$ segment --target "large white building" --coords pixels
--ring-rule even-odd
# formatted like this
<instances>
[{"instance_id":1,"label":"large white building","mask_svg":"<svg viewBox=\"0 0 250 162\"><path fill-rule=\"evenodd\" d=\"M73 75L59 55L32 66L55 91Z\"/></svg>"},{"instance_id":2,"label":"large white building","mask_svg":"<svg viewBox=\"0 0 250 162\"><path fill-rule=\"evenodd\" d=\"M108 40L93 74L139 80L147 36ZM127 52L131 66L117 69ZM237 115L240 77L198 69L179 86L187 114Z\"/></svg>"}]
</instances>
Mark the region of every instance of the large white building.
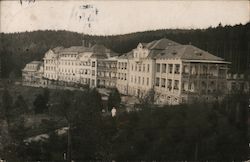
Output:
<instances>
[{"instance_id":1,"label":"large white building","mask_svg":"<svg viewBox=\"0 0 250 162\"><path fill-rule=\"evenodd\" d=\"M116 84L116 80L114 79L116 71L116 64L117 60L115 58L117 54L113 52L101 45L96 44L92 46L75 46L68 48L58 47L48 51L45 55L43 59L44 59L44 78L46 78L60 84L62 83L75 83L79 84L88 85L91 87L105 86L106 87L114 87Z\"/></svg>"},{"instance_id":2,"label":"large white building","mask_svg":"<svg viewBox=\"0 0 250 162\"><path fill-rule=\"evenodd\" d=\"M125 54L119 56L115 53L101 45L87 46L74 46L69 48L57 47L47 52L44 57L44 69L43 78L58 84L65 83L70 83L88 85L91 87L117 87L120 92L125 95L130 95L140 97L145 96L149 90L154 90L157 104L176 104L190 102L198 100L210 101L220 99L226 92L227 79L226 79L229 63L220 58L198 48L192 45L182 45L173 41L164 38L162 39L153 41L149 43L139 43L137 47L131 51Z\"/></svg>"},{"instance_id":3,"label":"large white building","mask_svg":"<svg viewBox=\"0 0 250 162\"><path fill-rule=\"evenodd\" d=\"M156 94L156 102L160 104L176 104L196 101L197 99L207 101L217 100L225 94L226 86L226 76L228 69L227 65L230 63L218 57L191 45L182 45L164 38L159 40L153 41L149 43L139 43L137 47L130 52L123 55L118 58L118 71L117 88L122 93L135 96L142 97L152 88ZM125 70L119 67L119 65L126 65ZM126 76L125 80L119 76Z\"/></svg>"}]
</instances>

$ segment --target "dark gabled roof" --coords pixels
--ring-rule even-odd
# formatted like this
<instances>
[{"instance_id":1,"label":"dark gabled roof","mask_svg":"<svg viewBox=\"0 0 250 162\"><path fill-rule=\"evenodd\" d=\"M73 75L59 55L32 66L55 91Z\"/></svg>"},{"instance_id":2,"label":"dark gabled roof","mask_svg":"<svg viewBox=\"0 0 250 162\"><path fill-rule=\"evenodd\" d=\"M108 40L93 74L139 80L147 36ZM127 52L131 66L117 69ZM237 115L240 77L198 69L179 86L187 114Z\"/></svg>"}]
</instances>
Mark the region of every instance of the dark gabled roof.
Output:
<instances>
[{"instance_id":1,"label":"dark gabled roof","mask_svg":"<svg viewBox=\"0 0 250 162\"><path fill-rule=\"evenodd\" d=\"M169 46L171 46L180 45L180 44L171 40L165 38L161 38L163 39L153 41L149 43L148 42L146 46L145 44L145 47L151 50L160 50L164 49Z\"/></svg>"},{"instance_id":2,"label":"dark gabled roof","mask_svg":"<svg viewBox=\"0 0 250 162\"><path fill-rule=\"evenodd\" d=\"M165 50L150 50L148 55L147 58L154 58L159 54L163 52Z\"/></svg>"},{"instance_id":3,"label":"dark gabled roof","mask_svg":"<svg viewBox=\"0 0 250 162\"><path fill-rule=\"evenodd\" d=\"M164 38L157 40L147 43L139 43L142 44L143 48L146 48L150 50L150 52L148 56L148 58L152 58L154 57L162 51L166 49L167 47L172 46L180 45L180 44L171 40ZM122 59L129 58L133 57L133 52L131 51L129 52L124 54L118 57Z\"/></svg>"},{"instance_id":4,"label":"dark gabled roof","mask_svg":"<svg viewBox=\"0 0 250 162\"><path fill-rule=\"evenodd\" d=\"M41 61L31 61L30 63L26 64L24 68L23 67L22 71L37 71L40 66L43 66L43 62ZM32 64L35 65L36 68L31 69L27 67Z\"/></svg>"},{"instance_id":5,"label":"dark gabled roof","mask_svg":"<svg viewBox=\"0 0 250 162\"><path fill-rule=\"evenodd\" d=\"M133 56L133 52L131 51L129 52L128 52L124 54L119 56L118 59L127 59Z\"/></svg>"},{"instance_id":6,"label":"dark gabled roof","mask_svg":"<svg viewBox=\"0 0 250 162\"><path fill-rule=\"evenodd\" d=\"M225 60L221 58L213 55L192 45L179 45L175 46L171 46L167 48L166 49L161 51L156 55L155 54L155 58L160 59L177 59L194 60L206 60L217 61L221 61Z\"/></svg>"},{"instance_id":7,"label":"dark gabled roof","mask_svg":"<svg viewBox=\"0 0 250 162\"><path fill-rule=\"evenodd\" d=\"M208 52L200 49L192 45L182 45L172 41L165 38L158 40L145 44L144 42L142 45L149 49L149 54L147 57L147 58L158 59L174 59L193 60L202 60L219 61L223 61L225 60L221 58L211 54ZM132 58L133 56L133 51L131 51L127 53L120 56L118 57L121 58Z\"/></svg>"},{"instance_id":8,"label":"dark gabled roof","mask_svg":"<svg viewBox=\"0 0 250 162\"><path fill-rule=\"evenodd\" d=\"M144 48L146 47L148 43L141 43Z\"/></svg>"},{"instance_id":9,"label":"dark gabled roof","mask_svg":"<svg viewBox=\"0 0 250 162\"><path fill-rule=\"evenodd\" d=\"M56 47L51 50L55 53L58 53L65 48L61 46L57 47Z\"/></svg>"},{"instance_id":10,"label":"dark gabled roof","mask_svg":"<svg viewBox=\"0 0 250 162\"><path fill-rule=\"evenodd\" d=\"M91 51L89 47L79 46L72 46L68 48L64 48L58 51L59 53L64 52L68 52L79 53Z\"/></svg>"},{"instance_id":11,"label":"dark gabled roof","mask_svg":"<svg viewBox=\"0 0 250 162\"><path fill-rule=\"evenodd\" d=\"M44 61L32 61L29 63L27 64L39 64L39 65L44 63L42 62Z\"/></svg>"},{"instance_id":12,"label":"dark gabled roof","mask_svg":"<svg viewBox=\"0 0 250 162\"><path fill-rule=\"evenodd\" d=\"M109 49L107 49L104 45L96 44L91 47L79 46L72 46L68 48L58 47L57 47L51 50L55 53L62 53L66 52L64 53L70 52L68 53L73 53L77 54L87 52L93 52L93 55L91 57L105 58L105 57L107 58L108 57L107 53L111 54L110 55L110 57L117 56L118 56L118 54L114 52Z\"/></svg>"},{"instance_id":13,"label":"dark gabled roof","mask_svg":"<svg viewBox=\"0 0 250 162\"><path fill-rule=\"evenodd\" d=\"M110 56L112 57L119 56L119 54L115 52L111 51L110 52Z\"/></svg>"}]
</instances>

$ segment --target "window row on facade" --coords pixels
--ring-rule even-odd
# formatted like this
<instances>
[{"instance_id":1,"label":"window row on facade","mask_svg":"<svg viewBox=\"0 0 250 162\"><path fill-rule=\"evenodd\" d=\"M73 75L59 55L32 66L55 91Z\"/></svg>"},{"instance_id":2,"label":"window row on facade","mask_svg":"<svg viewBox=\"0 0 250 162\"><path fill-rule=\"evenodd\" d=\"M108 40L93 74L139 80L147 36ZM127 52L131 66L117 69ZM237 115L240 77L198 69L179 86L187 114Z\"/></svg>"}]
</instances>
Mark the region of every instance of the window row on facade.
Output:
<instances>
[{"instance_id":1,"label":"window row on facade","mask_svg":"<svg viewBox=\"0 0 250 162\"><path fill-rule=\"evenodd\" d=\"M109 68L116 68L116 61L115 63L111 62L105 62L101 61L99 62L98 63L98 67Z\"/></svg>"},{"instance_id":2,"label":"window row on facade","mask_svg":"<svg viewBox=\"0 0 250 162\"><path fill-rule=\"evenodd\" d=\"M45 70L50 71L56 71L56 67L54 66L45 66Z\"/></svg>"},{"instance_id":3,"label":"window row on facade","mask_svg":"<svg viewBox=\"0 0 250 162\"><path fill-rule=\"evenodd\" d=\"M78 56L75 54L60 54L60 57L71 58L76 58Z\"/></svg>"},{"instance_id":4,"label":"window row on facade","mask_svg":"<svg viewBox=\"0 0 250 162\"><path fill-rule=\"evenodd\" d=\"M116 68L120 69L122 69L126 70L127 68L127 63L120 62L119 61L117 65L119 66Z\"/></svg>"},{"instance_id":5,"label":"window row on facade","mask_svg":"<svg viewBox=\"0 0 250 162\"><path fill-rule=\"evenodd\" d=\"M47 64L56 64L57 60L53 59L48 60L50 59L48 59L44 61L46 65Z\"/></svg>"},{"instance_id":6,"label":"window row on facade","mask_svg":"<svg viewBox=\"0 0 250 162\"><path fill-rule=\"evenodd\" d=\"M162 63L164 64L157 63L156 66L156 72L161 73L167 73L172 74L172 73L176 74L180 74L180 64L170 64Z\"/></svg>"},{"instance_id":7,"label":"window row on facade","mask_svg":"<svg viewBox=\"0 0 250 162\"><path fill-rule=\"evenodd\" d=\"M146 72L150 72L150 64L131 64L131 71Z\"/></svg>"},{"instance_id":8,"label":"window row on facade","mask_svg":"<svg viewBox=\"0 0 250 162\"><path fill-rule=\"evenodd\" d=\"M120 80L127 80L127 74L125 73L117 73L117 79Z\"/></svg>"},{"instance_id":9,"label":"window row on facade","mask_svg":"<svg viewBox=\"0 0 250 162\"><path fill-rule=\"evenodd\" d=\"M45 76L47 78L53 79L57 79L57 75L55 74L51 74L45 73L44 77Z\"/></svg>"},{"instance_id":10,"label":"window row on facade","mask_svg":"<svg viewBox=\"0 0 250 162\"><path fill-rule=\"evenodd\" d=\"M100 71L102 72L98 71L97 74L98 77L103 77L116 78L116 74L113 72L106 72Z\"/></svg>"},{"instance_id":11,"label":"window row on facade","mask_svg":"<svg viewBox=\"0 0 250 162\"><path fill-rule=\"evenodd\" d=\"M117 84L115 82L107 80L99 79L97 79L97 85L98 87L103 86L109 86L113 87Z\"/></svg>"},{"instance_id":12,"label":"window row on facade","mask_svg":"<svg viewBox=\"0 0 250 162\"><path fill-rule=\"evenodd\" d=\"M132 74L131 79L131 83L145 85L149 86L149 77L134 76Z\"/></svg>"},{"instance_id":13,"label":"window row on facade","mask_svg":"<svg viewBox=\"0 0 250 162\"><path fill-rule=\"evenodd\" d=\"M155 86L158 87L166 88L166 86L168 90L172 90L172 87L174 90L178 90L180 89L179 85L180 81L179 80L175 80L162 78L156 77ZM175 83L174 84L174 85L171 84Z\"/></svg>"},{"instance_id":14,"label":"window row on facade","mask_svg":"<svg viewBox=\"0 0 250 162\"><path fill-rule=\"evenodd\" d=\"M201 77L204 76L211 76L218 77L223 75L223 78L225 73L226 75L226 67L224 66L214 64L210 65L212 64L200 64L196 63L194 64L184 64L183 67L183 72L182 72L185 76L186 74L195 75L200 75Z\"/></svg>"}]
</instances>

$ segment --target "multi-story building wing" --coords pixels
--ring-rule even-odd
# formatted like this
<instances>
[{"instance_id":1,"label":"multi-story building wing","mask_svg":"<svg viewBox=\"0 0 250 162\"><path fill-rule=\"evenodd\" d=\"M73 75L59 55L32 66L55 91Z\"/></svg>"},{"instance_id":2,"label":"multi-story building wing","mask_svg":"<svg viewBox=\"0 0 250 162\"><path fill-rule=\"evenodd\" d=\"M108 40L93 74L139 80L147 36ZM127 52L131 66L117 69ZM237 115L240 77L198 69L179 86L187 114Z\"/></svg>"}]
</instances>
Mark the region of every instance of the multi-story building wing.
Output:
<instances>
[{"instance_id":1,"label":"multi-story building wing","mask_svg":"<svg viewBox=\"0 0 250 162\"><path fill-rule=\"evenodd\" d=\"M130 53L127 53L118 57L117 60L117 82L116 86L117 88L120 92L120 93L124 94L128 94L128 88L130 68L129 69L128 59L132 54L132 52L128 52Z\"/></svg>"},{"instance_id":2,"label":"multi-story building wing","mask_svg":"<svg viewBox=\"0 0 250 162\"><path fill-rule=\"evenodd\" d=\"M91 87L115 87L116 85L116 67L117 61L116 57L118 54L106 48L102 45L94 45L93 48L93 53L91 57L91 82Z\"/></svg>"},{"instance_id":3,"label":"multi-story building wing","mask_svg":"<svg viewBox=\"0 0 250 162\"><path fill-rule=\"evenodd\" d=\"M119 70L119 62L123 61L127 58L126 64L128 68L126 70L126 75L128 79L127 82L127 93L124 94L126 94L141 97L146 94L149 90L154 88L155 80L155 55L166 48L168 46L178 45L178 43L172 41L167 39L162 39L147 43L139 43L137 47L130 52L128 53L124 56L120 56L118 59L118 72ZM117 83L119 87L117 88L123 93L122 89L124 89L121 85L125 85L123 82L118 79Z\"/></svg>"},{"instance_id":4,"label":"multi-story building wing","mask_svg":"<svg viewBox=\"0 0 250 162\"><path fill-rule=\"evenodd\" d=\"M58 78L58 51L62 49L62 47L58 47L51 50L50 50L45 53L45 57L43 58L44 62L44 78L47 78L51 80L57 80Z\"/></svg>"},{"instance_id":5,"label":"multi-story building wing","mask_svg":"<svg viewBox=\"0 0 250 162\"><path fill-rule=\"evenodd\" d=\"M92 53L89 51L90 52L85 51L85 52L80 54L79 59L79 71L80 79L80 83L84 85L90 85L91 73L91 57Z\"/></svg>"},{"instance_id":6,"label":"multi-story building wing","mask_svg":"<svg viewBox=\"0 0 250 162\"><path fill-rule=\"evenodd\" d=\"M246 93L249 93L250 91L250 75L246 73L244 74L227 74L227 88L228 94Z\"/></svg>"},{"instance_id":7,"label":"multi-story building wing","mask_svg":"<svg viewBox=\"0 0 250 162\"><path fill-rule=\"evenodd\" d=\"M48 51L45 55L44 60L44 68L45 66L44 74L44 78L56 81L60 84L62 82L74 83L81 84L85 84L91 87L97 87L97 80L101 84L105 79L106 83L105 82L104 86L110 86L115 87L116 63L117 60L111 57L118 55L101 45L96 44L92 46L73 46L69 48L57 47L53 49ZM101 71L105 69L109 71L110 75L111 76L107 76L105 71L105 76L100 79L97 75L97 70ZM102 64L104 62L106 68L102 68L97 66Z\"/></svg>"},{"instance_id":8,"label":"multi-story building wing","mask_svg":"<svg viewBox=\"0 0 250 162\"><path fill-rule=\"evenodd\" d=\"M106 59L99 59L97 62L97 87L115 87L116 85L116 83L117 61L116 57L112 57L114 58Z\"/></svg>"},{"instance_id":9,"label":"multi-story building wing","mask_svg":"<svg viewBox=\"0 0 250 162\"><path fill-rule=\"evenodd\" d=\"M44 83L42 79L43 77L44 72L43 63L42 61L33 61L27 64L26 65L22 71L22 84L25 85L43 85Z\"/></svg>"},{"instance_id":10,"label":"multi-story building wing","mask_svg":"<svg viewBox=\"0 0 250 162\"><path fill-rule=\"evenodd\" d=\"M142 97L152 88L155 92L156 96L155 97L158 104L177 104L195 100L199 97L205 100L209 100L219 99L220 94L225 94L225 90L227 69L227 64L230 62L226 62L221 58L217 57L209 53L191 45L182 45L164 38L159 40L148 43L139 43L136 49L118 58L118 78L120 73L119 66L119 62L123 61L126 57L128 66L127 73L128 78L127 84L122 82L121 80L117 79L117 87L120 92L126 94ZM124 91L124 87L127 85L127 91Z\"/></svg>"},{"instance_id":11,"label":"multi-story building wing","mask_svg":"<svg viewBox=\"0 0 250 162\"><path fill-rule=\"evenodd\" d=\"M226 62L222 59L198 48L191 45L177 45L175 46L167 47L166 49L156 56L156 65L155 90L158 94L159 100L160 103L176 104L195 101L199 98L199 101L204 100L208 101L219 99L219 97L226 93L225 91L226 87L226 83L227 65L230 62Z\"/></svg>"}]
</instances>

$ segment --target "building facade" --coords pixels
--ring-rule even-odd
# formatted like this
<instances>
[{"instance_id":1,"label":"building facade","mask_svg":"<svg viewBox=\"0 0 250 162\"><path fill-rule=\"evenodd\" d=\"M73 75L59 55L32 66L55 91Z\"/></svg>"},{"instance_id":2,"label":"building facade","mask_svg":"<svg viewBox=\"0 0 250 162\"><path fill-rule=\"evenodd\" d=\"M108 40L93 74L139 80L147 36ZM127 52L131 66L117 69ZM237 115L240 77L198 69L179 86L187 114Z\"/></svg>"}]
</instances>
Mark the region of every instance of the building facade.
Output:
<instances>
[{"instance_id":1,"label":"building facade","mask_svg":"<svg viewBox=\"0 0 250 162\"><path fill-rule=\"evenodd\" d=\"M229 62L224 61L222 58L215 56L192 45L183 45L165 38L147 43L139 43L136 48L129 52L119 56L115 53L101 45L85 46L85 42L83 46L74 46L69 48L57 47L46 52L44 59L44 64L43 79L55 82L58 84L73 84L86 85L90 87L116 87L121 94L140 97L144 97L150 90L154 90L156 103L161 104L176 104L193 102L198 101L211 101L221 99L226 92L227 84L227 74Z\"/></svg>"},{"instance_id":2,"label":"building facade","mask_svg":"<svg viewBox=\"0 0 250 162\"><path fill-rule=\"evenodd\" d=\"M246 74L229 74L231 73L227 74L227 90L228 92L227 91L228 94L243 93L241 92L248 94L250 93L250 75Z\"/></svg>"},{"instance_id":3,"label":"building facade","mask_svg":"<svg viewBox=\"0 0 250 162\"><path fill-rule=\"evenodd\" d=\"M162 39L147 43L139 43L137 47L130 52L118 58L118 63L125 60L128 67L125 72L128 79L125 81L117 78L117 87L120 92L129 95L141 97L145 96L149 90L153 89L155 92L155 99L157 104L177 104L190 102L200 101L213 101L222 98L225 93L227 81L226 78L229 62L227 62L222 59L191 45L182 45L167 39ZM122 71L118 69L118 74Z\"/></svg>"},{"instance_id":4,"label":"building facade","mask_svg":"<svg viewBox=\"0 0 250 162\"><path fill-rule=\"evenodd\" d=\"M117 54L104 47L103 45L97 45L92 46L75 46L68 48L58 47L48 51L45 55L44 60L44 78L49 80L53 80L59 84L76 84L87 85L91 87L105 86L106 87L114 87L116 83L115 77L116 73L116 64L117 60L113 58L117 55Z\"/></svg>"},{"instance_id":5,"label":"building facade","mask_svg":"<svg viewBox=\"0 0 250 162\"><path fill-rule=\"evenodd\" d=\"M28 63L22 71L22 84L25 85L30 86L30 85L34 86L39 85L45 85L45 81L43 79L44 69L43 62L41 61L33 61L29 63Z\"/></svg>"}]
</instances>

